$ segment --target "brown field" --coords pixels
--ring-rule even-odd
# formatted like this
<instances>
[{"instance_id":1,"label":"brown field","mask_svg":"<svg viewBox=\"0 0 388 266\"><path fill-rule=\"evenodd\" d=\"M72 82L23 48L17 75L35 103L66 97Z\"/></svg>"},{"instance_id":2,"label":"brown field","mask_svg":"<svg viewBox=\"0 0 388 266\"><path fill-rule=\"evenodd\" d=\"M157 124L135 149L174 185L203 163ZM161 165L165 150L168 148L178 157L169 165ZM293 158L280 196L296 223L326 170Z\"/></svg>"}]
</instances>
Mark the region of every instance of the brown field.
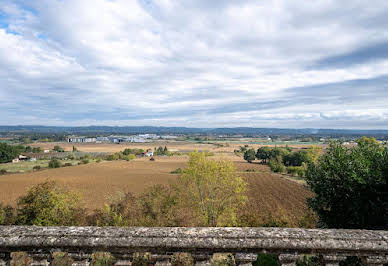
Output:
<instances>
[{"instance_id":1,"label":"brown field","mask_svg":"<svg viewBox=\"0 0 388 266\"><path fill-rule=\"evenodd\" d=\"M67 151L72 151L72 147L75 146L79 151L88 152L107 152L112 153L122 151L126 148L133 148L152 149L156 147L163 146L167 146L170 151L188 152L197 150L200 151L209 151L217 153L233 153L233 151L244 145L240 143L231 143L221 142L218 144L223 144L225 147L219 147L214 144L204 144L192 142L184 141L155 141L148 143L122 143L118 144L106 143L71 143L63 142L35 143L30 145L38 148L38 146L44 149L52 149L56 145L63 147ZM296 149L312 146L307 144L295 144L289 146ZM252 148L256 149L260 147L266 145L256 144L249 144L249 148ZM319 145L323 147L327 145L325 145ZM285 146L283 145L277 145L280 146Z\"/></svg>"},{"instance_id":2,"label":"brown field","mask_svg":"<svg viewBox=\"0 0 388 266\"><path fill-rule=\"evenodd\" d=\"M96 208L100 208L119 192L126 192L141 193L146 188L155 184L167 184L178 176L169 173L176 169L185 167L187 158L185 155L178 157L156 157L156 162L143 158L130 161L117 161L96 163L55 169L49 169L36 172L0 176L0 202L8 204L15 205L18 197L24 194L28 188L46 180L54 180L62 185L80 193L87 208L91 210ZM221 157L232 159L240 174L247 179L249 186L248 196L250 200L244 209L258 216L270 216L284 218L292 222L297 220L306 213L306 198L312 194L302 185L270 172L268 167L257 163L249 164L240 157L228 155ZM256 172L244 172L248 169L255 169Z\"/></svg>"}]
</instances>

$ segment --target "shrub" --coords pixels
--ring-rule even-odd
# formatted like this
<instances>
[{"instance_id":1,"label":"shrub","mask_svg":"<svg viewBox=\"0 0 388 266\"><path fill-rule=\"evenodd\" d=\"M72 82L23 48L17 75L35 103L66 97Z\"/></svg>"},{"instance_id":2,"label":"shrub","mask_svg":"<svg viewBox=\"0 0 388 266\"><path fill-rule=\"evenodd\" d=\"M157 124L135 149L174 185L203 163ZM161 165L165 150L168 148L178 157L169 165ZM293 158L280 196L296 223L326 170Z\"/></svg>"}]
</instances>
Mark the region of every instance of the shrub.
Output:
<instances>
[{"instance_id":1,"label":"shrub","mask_svg":"<svg viewBox=\"0 0 388 266\"><path fill-rule=\"evenodd\" d=\"M46 181L35 186L30 189L25 196L21 196L18 200L17 207L17 223L21 225L34 225L43 226L66 225L78 225L82 223L82 218L84 215L84 211L80 206L80 199L79 195L68 190L58 187L55 182L50 181Z\"/></svg>"},{"instance_id":2,"label":"shrub","mask_svg":"<svg viewBox=\"0 0 388 266\"><path fill-rule=\"evenodd\" d=\"M82 160L82 164L88 164L89 163L89 159L86 158Z\"/></svg>"},{"instance_id":3,"label":"shrub","mask_svg":"<svg viewBox=\"0 0 388 266\"><path fill-rule=\"evenodd\" d=\"M115 259L110 253L106 252L96 252L92 254L92 260L90 264L92 266L111 266L115 265L116 260Z\"/></svg>"},{"instance_id":4,"label":"shrub","mask_svg":"<svg viewBox=\"0 0 388 266\"><path fill-rule=\"evenodd\" d=\"M63 165L66 167L73 166L72 163L68 163L68 162Z\"/></svg>"},{"instance_id":5,"label":"shrub","mask_svg":"<svg viewBox=\"0 0 388 266\"><path fill-rule=\"evenodd\" d=\"M190 253L186 253L178 252L179 253L174 253L171 259L171 266L191 266L195 265L194 260L191 254Z\"/></svg>"},{"instance_id":6,"label":"shrub","mask_svg":"<svg viewBox=\"0 0 388 266\"><path fill-rule=\"evenodd\" d=\"M16 220L15 211L13 207L9 206L3 206L0 202L0 225L10 225L14 224L15 220Z\"/></svg>"},{"instance_id":7,"label":"shrub","mask_svg":"<svg viewBox=\"0 0 388 266\"><path fill-rule=\"evenodd\" d=\"M258 254L257 260L252 264L255 266L278 266L278 256L272 254L268 254L260 253L262 254Z\"/></svg>"},{"instance_id":8,"label":"shrub","mask_svg":"<svg viewBox=\"0 0 388 266\"><path fill-rule=\"evenodd\" d=\"M285 166L277 159L270 159L269 164L269 168L270 166L271 171L278 173L281 173L285 171Z\"/></svg>"},{"instance_id":9,"label":"shrub","mask_svg":"<svg viewBox=\"0 0 388 266\"><path fill-rule=\"evenodd\" d=\"M256 172L256 170L254 169L247 169L244 171L249 172Z\"/></svg>"},{"instance_id":10,"label":"shrub","mask_svg":"<svg viewBox=\"0 0 388 266\"><path fill-rule=\"evenodd\" d=\"M155 159L156 158L152 157L151 156L150 161L155 161Z\"/></svg>"},{"instance_id":11,"label":"shrub","mask_svg":"<svg viewBox=\"0 0 388 266\"><path fill-rule=\"evenodd\" d=\"M51 159L48 165L49 168L57 168L61 167L61 162L57 159L53 158L55 159Z\"/></svg>"},{"instance_id":12,"label":"shrub","mask_svg":"<svg viewBox=\"0 0 388 266\"><path fill-rule=\"evenodd\" d=\"M41 169L41 166L39 165L35 165L33 168L34 171L37 171Z\"/></svg>"},{"instance_id":13,"label":"shrub","mask_svg":"<svg viewBox=\"0 0 388 266\"><path fill-rule=\"evenodd\" d=\"M183 170L180 168L178 168L170 172L172 174L179 174L183 173Z\"/></svg>"},{"instance_id":14,"label":"shrub","mask_svg":"<svg viewBox=\"0 0 388 266\"><path fill-rule=\"evenodd\" d=\"M70 160L75 160L75 155L72 153L70 153L66 158Z\"/></svg>"},{"instance_id":15,"label":"shrub","mask_svg":"<svg viewBox=\"0 0 388 266\"><path fill-rule=\"evenodd\" d=\"M7 170L5 169L1 169L0 171L0 175L4 175L7 174Z\"/></svg>"},{"instance_id":16,"label":"shrub","mask_svg":"<svg viewBox=\"0 0 388 266\"><path fill-rule=\"evenodd\" d=\"M53 150L57 152L64 152L64 149L62 147L55 145L57 146L54 146Z\"/></svg>"},{"instance_id":17,"label":"shrub","mask_svg":"<svg viewBox=\"0 0 388 266\"><path fill-rule=\"evenodd\" d=\"M254 149L249 149L245 151L244 154L244 160L245 160L250 163L255 160L255 153Z\"/></svg>"},{"instance_id":18,"label":"shrub","mask_svg":"<svg viewBox=\"0 0 388 266\"><path fill-rule=\"evenodd\" d=\"M210 264L213 266L236 266L236 263L234 258L232 254L230 253L215 253L211 259Z\"/></svg>"},{"instance_id":19,"label":"shrub","mask_svg":"<svg viewBox=\"0 0 388 266\"><path fill-rule=\"evenodd\" d=\"M303 166L291 166L287 167L287 173L295 176L303 177L305 176L306 168L305 164L303 162Z\"/></svg>"},{"instance_id":20,"label":"shrub","mask_svg":"<svg viewBox=\"0 0 388 266\"><path fill-rule=\"evenodd\" d=\"M101 159L97 159L96 162L96 163L100 163L102 160Z\"/></svg>"}]
</instances>

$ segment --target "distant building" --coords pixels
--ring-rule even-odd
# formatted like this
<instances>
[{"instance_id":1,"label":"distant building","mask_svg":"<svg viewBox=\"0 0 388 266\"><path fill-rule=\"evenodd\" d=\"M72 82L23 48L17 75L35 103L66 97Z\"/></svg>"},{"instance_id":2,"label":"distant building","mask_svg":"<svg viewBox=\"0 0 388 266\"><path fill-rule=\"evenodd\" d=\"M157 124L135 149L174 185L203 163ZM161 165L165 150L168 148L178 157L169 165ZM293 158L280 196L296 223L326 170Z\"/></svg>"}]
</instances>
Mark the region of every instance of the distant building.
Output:
<instances>
[{"instance_id":1,"label":"distant building","mask_svg":"<svg viewBox=\"0 0 388 266\"><path fill-rule=\"evenodd\" d=\"M19 161L26 161L30 158L28 157L23 155L19 155L18 157Z\"/></svg>"},{"instance_id":2,"label":"distant building","mask_svg":"<svg viewBox=\"0 0 388 266\"><path fill-rule=\"evenodd\" d=\"M146 152L142 154L144 155L143 156L147 157L151 157L155 154L152 152Z\"/></svg>"},{"instance_id":3,"label":"distant building","mask_svg":"<svg viewBox=\"0 0 388 266\"><path fill-rule=\"evenodd\" d=\"M177 136L167 135L163 136L160 137L163 139L174 139L179 138Z\"/></svg>"},{"instance_id":4,"label":"distant building","mask_svg":"<svg viewBox=\"0 0 388 266\"><path fill-rule=\"evenodd\" d=\"M46 150L48 149L44 150L44 153L50 153L50 150Z\"/></svg>"},{"instance_id":5,"label":"distant building","mask_svg":"<svg viewBox=\"0 0 388 266\"><path fill-rule=\"evenodd\" d=\"M72 138L68 138L68 142L71 143L91 143L96 142L97 139L95 138L78 137L70 137Z\"/></svg>"}]
</instances>

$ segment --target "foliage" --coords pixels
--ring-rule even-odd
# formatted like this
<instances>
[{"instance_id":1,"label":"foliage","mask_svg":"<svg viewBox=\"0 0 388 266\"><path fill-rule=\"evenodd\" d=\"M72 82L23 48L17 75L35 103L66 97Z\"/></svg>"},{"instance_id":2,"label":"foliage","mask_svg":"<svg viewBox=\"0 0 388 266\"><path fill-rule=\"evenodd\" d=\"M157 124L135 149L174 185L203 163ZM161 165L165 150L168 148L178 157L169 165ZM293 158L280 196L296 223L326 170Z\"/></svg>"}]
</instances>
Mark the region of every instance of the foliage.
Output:
<instances>
[{"instance_id":1,"label":"foliage","mask_svg":"<svg viewBox=\"0 0 388 266\"><path fill-rule=\"evenodd\" d=\"M7 206L3 206L0 202L0 225L9 225L14 224L16 217L14 208L8 205Z\"/></svg>"},{"instance_id":2,"label":"foliage","mask_svg":"<svg viewBox=\"0 0 388 266\"><path fill-rule=\"evenodd\" d=\"M285 167L282 163L281 161L281 157L270 158L269 164L268 164L272 172L280 173L284 172L286 168Z\"/></svg>"},{"instance_id":3,"label":"foliage","mask_svg":"<svg viewBox=\"0 0 388 266\"><path fill-rule=\"evenodd\" d=\"M253 261L253 266L278 266L278 256L277 256L273 254L267 254L261 253L260 255L259 253L257 259L254 263Z\"/></svg>"},{"instance_id":4,"label":"foliage","mask_svg":"<svg viewBox=\"0 0 388 266\"><path fill-rule=\"evenodd\" d=\"M171 260L171 265L174 266L190 266L194 265L194 260L191 254L190 253L176 252L178 253L174 253Z\"/></svg>"},{"instance_id":5,"label":"foliage","mask_svg":"<svg viewBox=\"0 0 388 266\"><path fill-rule=\"evenodd\" d=\"M261 147L257 150L256 157L257 159L262 160L263 163L268 163L266 162L270 159L271 155L271 148L269 147L263 146L265 147Z\"/></svg>"},{"instance_id":6,"label":"foliage","mask_svg":"<svg viewBox=\"0 0 388 266\"><path fill-rule=\"evenodd\" d=\"M5 143L0 143L0 163L5 163L10 162L15 158L18 156L19 152L14 146L9 145Z\"/></svg>"},{"instance_id":7,"label":"foliage","mask_svg":"<svg viewBox=\"0 0 388 266\"><path fill-rule=\"evenodd\" d=\"M51 159L48 165L49 168L59 168L61 167L61 163L58 159L54 158L52 159Z\"/></svg>"},{"instance_id":8,"label":"foliage","mask_svg":"<svg viewBox=\"0 0 388 266\"><path fill-rule=\"evenodd\" d=\"M81 163L82 161L82 164L88 164L89 163L89 159L85 158L86 159L82 159Z\"/></svg>"},{"instance_id":9,"label":"foliage","mask_svg":"<svg viewBox=\"0 0 388 266\"><path fill-rule=\"evenodd\" d=\"M42 149L39 147L35 147L27 146L24 148L24 152L40 153L42 152Z\"/></svg>"},{"instance_id":10,"label":"foliage","mask_svg":"<svg viewBox=\"0 0 388 266\"><path fill-rule=\"evenodd\" d=\"M55 182L47 181L30 188L26 195L19 198L17 208L17 223L23 225L36 225L43 226L66 225L79 225L82 221L81 216L83 215L83 211L80 207L80 198L77 194L64 189L57 186Z\"/></svg>"},{"instance_id":11,"label":"foliage","mask_svg":"<svg viewBox=\"0 0 388 266\"><path fill-rule=\"evenodd\" d=\"M144 154L144 150L142 149L132 149L126 148L122 153L125 155L142 155L143 152Z\"/></svg>"},{"instance_id":12,"label":"foliage","mask_svg":"<svg viewBox=\"0 0 388 266\"><path fill-rule=\"evenodd\" d=\"M236 263L234 258L232 254L230 253L215 253L211 259L210 264L213 266L236 266Z\"/></svg>"},{"instance_id":13,"label":"foliage","mask_svg":"<svg viewBox=\"0 0 388 266\"><path fill-rule=\"evenodd\" d=\"M110 253L106 252L94 252L92 256L92 260L90 264L92 266L111 266L115 265L116 260L115 259Z\"/></svg>"},{"instance_id":14,"label":"foliage","mask_svg":"<svg viewBox=\"0 0 388 266\"><path fill-rule=\"evenodd\" d=\"M388 149L378 143L372 138L363 138L358 141L358 146L349 148L343 146L337 142L331 142L325 154L320 157L317 163L309 165L306 175L307 183L315 194L314 198L309 199L308 204L313 210L317 212L321 226L333 228L387 229L388 219L388 162Z\"/></svg>"},{"instance_id":15,"label":"foliage","mask_svg":"<svg viewBox=\"0 0 388 266\"><path fill-rule=\"evenodd\" d=\"M255 153L254 149L249 149L245 151L244 154L244 160L248 161L250 163L255 160Z\"/></svg>"},{"instance_id":16,"label":"foliage","mask_svg":"<svg viewBox=\"0 0 388 266\"><path fill-rule=\"evenodd\" d=\"M54 146L53 150L57 152L64 152L64 149L61 147L57 145L55 146Z\"/></svg>"},{"instance_id":17,"label":"foliage","mask_svg":"<svg viewBox=\"0 0 388 266\"><path fill-rule=\"evenodd\" d=\"M170 172L172 174L182 174L183 172L184 171L180 168L178 168Z\"/></svg>"},{"instance_id":18,"label":"foliage","mask_svg":"<svg viewBox=\"0 0 388 266\"><path fill-rule=\"evenodd\" d=\"M305 174L307 167L305 163L303 163L302 166L289 166L285 169L287 169L287 173L294 176L305 177Z\"/></svg>"},{"instance_id":19,"label":"foliage","mask_svg":"<svg viewBox=\"0 0 388 266\"><path fill-rule=\"evenodd\" d=\"M164 148L160 146L160 148L159 146L156 150L155 148L154 154L157 155L168 155L169 151L168 153L168 148L165 146Z\"/></svg>"},{"instance_id":20,"label":"foliage","mask_svg":"<svg viewBox=\"0 0 388 266\"><path fill-rule=\"evenodd\" d=\"M90 223L99 226L176 226L181 224L178 221L179 218L176 214L177 199L175 194L167 187L160 185L154 185L138 196L136 197L130 193L121 194L118 198L114 200L102 210L96 210L94 215L90 219Z\"/></svg>"},{"instance_id":21,"label":"foliage","mask_svg":"<svg viewBox=\"0 0 388 266\"><path fill-rule=\"evenodd\" d=\"M177 183L176 187L180 204L195 211L200 224L207 226L217 226L236 225L237 220L236 215L237 209L246 202L247 198L245 194L247 184L242 178L238 176L232 162L226 160L216 161L206 157L204 153L193 152L195 153L190 153L190 157L188 163L188 167L181 176L177 179Z\"/></svg>"},{"instance_id":22,"label":"foliage","mask_svg":"<svg viewBox=\"0 0 388 266\"><path fill-rule=\"evenodd\" d=\"M296 265L299 266L319 266L321 265L319 257L316 256L306 255L301 258L301 259L297 261Z\"/></svg>"},{"instance_id":23,"label":"foliage","mask_svg":"<svg viewBox=\"0 0 388 266\"><path fill-rule=\"evenodd\" d=\"M39 165L35 165L33 168L34 171L40 170L41 168L41 166Z\"/></svg>"},{"instance_id":24,"label":"foliage","mask_svg":"<svg viewBox=\"0 0 388 266\"><path fill-rule=\"evenodd\" d=\"M7 174L7 170L5 169L0 169L0 175L4 175Z\"/></svg>"}]
</instances>

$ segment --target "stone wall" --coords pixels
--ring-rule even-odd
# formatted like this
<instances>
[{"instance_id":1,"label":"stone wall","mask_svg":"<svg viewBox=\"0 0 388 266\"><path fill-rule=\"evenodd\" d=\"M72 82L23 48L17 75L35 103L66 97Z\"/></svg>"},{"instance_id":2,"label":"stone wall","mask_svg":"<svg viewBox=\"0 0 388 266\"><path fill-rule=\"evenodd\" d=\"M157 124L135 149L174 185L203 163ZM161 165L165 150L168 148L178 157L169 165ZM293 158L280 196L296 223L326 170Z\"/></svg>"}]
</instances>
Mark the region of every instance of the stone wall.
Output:
<instances>
[{"instance_id":1,"label":"stone wall","mask_svg":"<svg viewBox=\"0 0 388 266\"><path fill-rule=\"evenodd\" d=\"M91 255L96 252L109 252L116 258L116 265L144 265L137 262L145 258L149 260L148 264L163 265L170 265L183 254L197 265L209 265L219 253L229 254L229 259L239 265L250 265L257 257L258 253L270 253L277 254L281 265L295 265L296 261L304 254L318 255L324 265L336 265L348 256L360 256L365 265L381 265L388 262L388 232L384 231L352 230L331 230L284 228L155 228L133 227L60 227L10 226L0 226L0 265L9 265L11 253L19 251L27 252L33 261L31 265L50 265L54 252L66 252L73 261L73 265L89 265Z\"/></svg>"}]
</instances>

